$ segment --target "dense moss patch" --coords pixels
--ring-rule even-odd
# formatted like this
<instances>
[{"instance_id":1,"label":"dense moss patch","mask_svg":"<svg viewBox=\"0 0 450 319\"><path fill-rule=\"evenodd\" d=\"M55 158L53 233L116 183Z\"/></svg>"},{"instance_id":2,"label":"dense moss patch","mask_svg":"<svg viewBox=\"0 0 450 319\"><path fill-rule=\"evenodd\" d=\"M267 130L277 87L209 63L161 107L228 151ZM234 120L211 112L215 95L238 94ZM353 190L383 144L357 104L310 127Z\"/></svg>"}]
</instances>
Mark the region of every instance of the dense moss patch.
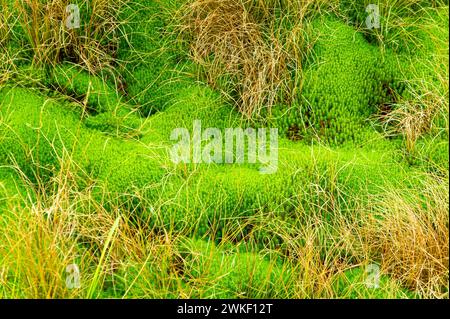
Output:
<instances>
[{"instance_id":1,"label":"dense moss patch","mask_svg":"<svg viewBox=\"0 0 450 319\"><path fill-rule=\"evenodd\" d=\"M217 247L211 242L207 242L199 240L188 240L183 243L180 248L180 254L182 261L182 266L183 278L187 281L189 285L198 286L200 293L197 298L234 298L237 296L240 298L282 298L288 296L288 292L292 291L294 283L289 279L292 279L292 270L287 266L254 253L248 252L239 252L235 250L228 250Z\"/></svg>"},{"instance_id":2,"label":"dense moss patch","mask_svg":"<svg viewBox=\"0 0 450 319\"><path fill-rule=\"evenodd\" d=\"M273 114L280 129L285 135L292 139L310 140L317 137L328 144L338 145L348 142L360 143L373 137L373 131L368 122L368 118L377 111L378 106L383 103L390 102L392 98L391 93L395 70L392 63L388 63L377 48L367 43L362 34L336 18L330 17L320 17L313 22L313 28L317 35L318 39L314 46L313 55L304 70L304 80L301 93L301 100L295 105L289 108L279 107Z\"/></svg>"},{"instance_id":3,"label":"dense moss patch","mask_svg":"<svg viewBox=\"0 0 450 319\"><path fill-rule=\"evenodd\" d=\"M29 190L27 185L20 178L16 171L13 168L5 166L0 166L0 214L3 212L8 212L13 209L18 209L23 205L25 200L27 200L27 196L31 196L31 199L33 193Z\"/></svg>"},{"instance_id":4,"label":"dense moss patch","mask_svg":"<svg viewBox=\"0 0 450 319\"><path fill-rule=\"evenodd\" d=\"M131 101L139 106L143 115L150 115L171 105L171 97L181 88L185 87L184 65L180 59L181 54L177 53L172 37L169 33L168 22L171 17L167 8L175 8L180 1L155 1L151 0L139 1L132 0L127 7L121 14L121 20L126 21L124 32L128 35L119 43L118 57L123 63L123 76L126 87L127 96Z\"/></svg>"},{"instance_id":5,"label":"dense moss patch","mask_svg":"<svg viewBox=\"0 0 450 319\"><path fill-rule=\"evenodd\" d=\"M158 126L160 142L156 143L151 129L141 140L145 143L108 137L98 131L87 128L80 120L81 110L56 103L22 89L2 90L2 115L8 122L1 145L1 161L7 164L12 155L21 169L32 179L37 176L47 178L60 166L60 162L67 155L78 164L81 174L86 174L98 182L111 194L119 194L123 201L139 206L149 215L159 213L163 217L150 220L163 228L171 225L177 230L220 238L224 229L238 226L240 222L260 211L273 212L295 219L295 207L304 190L313 182L319 171L330 171L329 176L324 176L324 187L345 188L355 196L379 193L388 182L407 188L408 170L395 160L395 149L384 148L382 152L366 149L356 153L344 150L334 151L321 147L310 147L285 141L280 143L279 164L277 173L268 175L260 174L258 164L225 164L215 165L201 164L195 165L173 164L169 158L168 151L172 144L167 135L180 118L172 116L180 113L162 113L156 118L158 125L166 124L166 129ZM142 208L144 204L139 202L139 195L154 206L154 210ZM246 234L248 230L242 229L242 236Z\"/></svg>"}]
</instances>

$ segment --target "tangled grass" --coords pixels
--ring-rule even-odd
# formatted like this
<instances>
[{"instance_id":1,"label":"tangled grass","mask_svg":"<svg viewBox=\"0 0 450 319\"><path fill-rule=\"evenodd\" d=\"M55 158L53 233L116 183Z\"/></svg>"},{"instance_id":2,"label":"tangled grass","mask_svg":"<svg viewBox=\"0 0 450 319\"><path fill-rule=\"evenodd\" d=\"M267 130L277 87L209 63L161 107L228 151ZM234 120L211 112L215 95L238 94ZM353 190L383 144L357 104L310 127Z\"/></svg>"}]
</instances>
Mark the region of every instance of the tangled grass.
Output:
<instances>
[{"instance_id":1,"label":"tangled grass","mask_svg":"<svg viewBox=\"0 0 450 319\"><path fill-rule=\"evenodd\" d=\"M66 26L66 21L70 12L66 10L67 1L59 0L46 1L40 0L17 0L11 9L17 17L17 21L11 21L11 24L20 23L21 29L26 38L33 57L33 64L37 66L54 66L63 61L70 61L78 64L94 74L117 67L116 54L120 34L121 22L117 19L121 9L126 5L126 1L112 1L108 0L92 1L82 1L78 4L80 9L81 21L80 27L71 29Z\"/></svg>"},{"instance_id":2,"label":"tangled grass","mask_svg":"<svg viewBox=\"0 0 450 319\"><path fill-rule=\"evenodd\" d=\"M313 7L321 8L325 1L287 1L286 8L284 2L275 4L261 1L236 1L200 0L186 3L181 9L181 24L178 28L183 40L189 44L191 58L201 67L201 73L209 84L221 90L238 108L248 118L261 116L270 112L273 106L279 103L291 103L301 86L301 67L313 46L314 40L308 30L308 15L304 14L311 11Z\"/></svg>"}]
</instances>

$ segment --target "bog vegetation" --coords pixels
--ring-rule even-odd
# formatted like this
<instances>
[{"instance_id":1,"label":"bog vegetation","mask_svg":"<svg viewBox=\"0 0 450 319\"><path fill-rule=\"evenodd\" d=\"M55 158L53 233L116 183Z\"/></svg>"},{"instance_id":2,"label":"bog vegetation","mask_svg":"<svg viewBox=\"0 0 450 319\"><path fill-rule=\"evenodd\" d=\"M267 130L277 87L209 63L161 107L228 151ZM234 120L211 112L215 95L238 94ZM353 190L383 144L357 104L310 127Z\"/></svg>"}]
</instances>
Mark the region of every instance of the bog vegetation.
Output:
<instances>
[{"instance_id":1,"label":"bog vegetation","mask_svg":"<svg viewBox=\"0 0 450 319\"><path fill-rule=\"evenodd\" d=\"M448 0L378 0L381 27L369 29L366 24L368 0L0 0L0 298L449 298L449 276L449 94ZM191 130L193 121L200 120L205 128L276 127L280 133L277 173L260 175L258 164L175 164L170 157L172 129L183 127ZM79 5L80 28L67 28L68 4ZM67 266L76 265L80 273L79 286L68 285ZM368 269L379 269L380 275L376 285L368 284Z\"/></svg>"}]
</instances>

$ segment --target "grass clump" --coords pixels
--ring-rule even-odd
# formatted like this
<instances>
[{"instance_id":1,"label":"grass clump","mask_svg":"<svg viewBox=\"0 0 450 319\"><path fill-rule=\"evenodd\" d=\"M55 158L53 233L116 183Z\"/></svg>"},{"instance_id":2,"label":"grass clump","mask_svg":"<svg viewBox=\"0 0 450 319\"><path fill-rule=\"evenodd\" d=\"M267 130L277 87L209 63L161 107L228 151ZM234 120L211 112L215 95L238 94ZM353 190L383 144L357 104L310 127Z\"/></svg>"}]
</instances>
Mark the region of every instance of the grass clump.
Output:
<instances>
[{"instance_id":1,"label":"grass clump","mask_svg":"<svg viewBox=\"0 0 450 319\"><path fill-rule=\"evenodd\" d=\"M55 65L60 62L68 60L79 64L93 73L106 69L113 69L115 64L114 58L117 45L120 24L117 18L120 8L125 5L125 1L110 1L106 0L98 1L81 0L74 3L79 6L80 20L79 28L67 28L66 22L69 12L66 11L67 2L60 0L51 2L40 0L25 1L20 0L15 2L14 8L21 27L20 33L26 38L28 48L32 51L33 63L37 65Z\"/></svg>"},{"instance_id":2,"label":"grass clump","mask_svg":"<svg viewBox=\"0 0 450 319\"><path fill-rule=\"evenodd\" d=\"M397 190L390 190L376 206L378 211L372 215L367 215L365 236L367 243L382 260L386 266L386 270L396 278L405 286L419 293L422 297L441 298L448 295L448 269L449 265L448 244L448 177L431 176L426 176L416 193L408 192L408 196L403 195Z\"/></svg>"},{"instance_id":3,"label":"grass clump","mask_svg":"<svg viewBox=\"0 0 450 319\"><path fill-rule=\"evenodd\" d=\"M430 43L428 39L422 38L427 29L424 25L430 16L434 14L435 9L444 8L448 5L448 1L444 0L431 1L415 0L400 0L390 1L382 0L377 2L379 17L379 27L375 28L369 28L367 24L369 13L365 10L372 2L364 0L353 1L349 0L340 1L339 11L349 23L353 25L361 31L369 42L377 44L382 51L392 50L398 53L402 53L415 54L417 50L421 50L425 46Z\"/></svg>"}]
</instances>

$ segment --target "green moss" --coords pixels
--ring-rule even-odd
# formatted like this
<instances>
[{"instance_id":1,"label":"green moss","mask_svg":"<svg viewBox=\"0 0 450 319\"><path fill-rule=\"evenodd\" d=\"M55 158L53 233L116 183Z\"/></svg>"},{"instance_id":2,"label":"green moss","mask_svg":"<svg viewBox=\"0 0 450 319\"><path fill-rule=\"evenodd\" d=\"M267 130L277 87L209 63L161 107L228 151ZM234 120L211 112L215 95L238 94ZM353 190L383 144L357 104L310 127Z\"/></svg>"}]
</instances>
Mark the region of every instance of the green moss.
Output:
<instances>
[{"instance_id":1,"label":"green moss","mask_svg":"<svg viewBox=\"0 0 450 319\"><path fill-rule=\"evenodd\" d=\"M418 141L416 147L415 156L414 154L415 159L414 162L420 166L422 166L424 170L429 171L441 173L446 171L449 166L449 143L448 134L446 137L444 133L444 136L440 136L432 137L428 136Z\"/></svg>"},{"instance_id":2,"label":"green moss","mask_svg":"<svg viewBox=\"0 0 450 319\"><path fill-rule=\"evenodd\" d=\"M64 106L23 89L3 89L1 93L1 114L8 125L3 127L4 138L1 142L0 163L9 163L12 156L28 177L34 180L38 176L42 178L47 178L51 176L52 172L60 167L60 161L69 158L77 163L79 168L78 173L85 175L82 181L86 182L86 175L102 180L109 191L123 193L135 186L143 186L159 181L164 171L156 160L158 150L150 151L144 146L136 142L123 143L121 139L108 138L98 131L86 128L80 120L81 110Z\"/></svg>"},{"instance_id":3,"label":"green moss","mask_svg":"<svg viewBox=\"0 0 450 319\"><path fill-rule=\"evenodd\" d=\"M165 111L150 117L146 123L146 129L148 129L148 134L141 140L146 143L151 142L162 141L171 144L170 137L172 130L179 128L186 128L191 132L195 120L200 120L203 128L213 127L221 129L236 127L245 127L249 125L241 117L239 113L223 103L219 93L204 85L198 84L190 84L174 93L171 101L172 105L168 107Z\"/></svg>"},{"instance_id":4,"label":"green moss","mask_svg":"<svg viewBox=\"0 0 450 319\"><path fill-rule=\"evenodd\" d=\"M93 116L89 116L84 120L84 124L89 128L95 129L110 135L118 137L131 138L139 139L142 135L140 129L143 125L143 121L134 113L130 111L125 108L119 108L113 112L109 112L103 113Z\"/></svg>"},{"instance_id":5,"label":"green moss","mask_svg":"<svg viewBox=\"0 0 450 319\"><path fill-rule=\"evenodd\" d=\"M89 127L114 136L131 137L141 137L139 130L143 122L136 113L130 106L123 103L120 95L114 88L101 78L90 74L76 65L62 64L52 69L50 74L46 81L48 86L65 94L73 98L78 101L85 114L84 124Z\"/></svg>"},{"instance_id":6,"label":"green moss","mask_svg":"<svg viewBox=\"0 0 450 319\"><path fill-rule=\"evenodd\" d=\"M368 44L362 35L336 18L325 16L314 20L313 28L318 38L313 51L314 58L307 65L304 70L304 81L301 94L301 101L288 110L282 107L275 110L274 115L277 125L284 134L294 139L303 139L310 140L316 137L329 144L338 145L347 142L353 142L360 143L371 138L373 130L367 122L368 118L377 111L377 106L389 100L389 84L392 80L392 73L385 71L385 63L378 49Z\"/></svg>"},{"instance_id":7,"label":"green moss","mask_svg":"<svg viewBox=\"0 0 450 319\"><path fill-rule=\"evenodd\" d=\"M290 142L281 142L278 169L275 174L265 175L259 173L259 165L244 164L240 165L179 165L178 178L173 178L166 184L159 200L158 208L151 219L161 221L164 227L174 228L185 233L202 235L206 235L218 241L230 234L238 240L252 233L261 244L265 243L277 248L283 242L274 233L259 231L255 233L249 220L260 213L273 215L294 224L298 222L300 206L305 210L307 214L315 212L319 209L332 216L335 209L341 209L343 214L352 214L352 210L372 196L382 194L387 186L401 188L415 187L414 171L398 163L401 157L393 150L369 147L358 151L342 150L330 150L323 147L310 147ZM162 216L162 220L157 217Z\"/></svg>"},{"instance_id":8,"label":"green moss","mask_svg":"<svg viewBox=\"0 0 450 319\"><path fill-rule=\"evenodd\" d=\"M33 194L19 177L19 176L15 170L9 167L4 166L0 166L0 214L3 212L7 212L12 209L20 207L28 198L32 198Z\"/></svg>"},{"instance_id":9,"label":"green moss","mask_svg":"<svg viewBox=\"0 0 450 319\"><path fill-rule=\"evenodd\" d=\"M274 125L290 139L303 139L303 144L280 139L278 171L271 175L260 175L259 165L247 164L172 164L169 155L171 130L182 127L191 130L194 120L201 120L203 127L228 128L253 126L219 98L221 94L185 76L192 66L181 59L166 32L169 25L166 7L178 4L168 1L133 1L122 12L126 37L121 40L118 55L122 63L127 103L112 85L74 65L63 64L50 71L47 84L82 103L59 102L27 89L4 88L0 92L0 211L19 205L26 188L13 170L4 167L15 163L32 182L47 182L60 167L62 161L74 160L73 171L82 187L93 187L96 197L105 207L123 205L148 223L147 227L213 241L188 240L180 246L182 276L185 281L161 281L158 271L173 271L170 262L161 268L145 265L143 278L140 265L125 267L104 286L105 295L122 296L129 288L126 283L137 280L129 295L138 296L143 292L153 297L176 296L177 287L194 287L200 297L235 298L268 298L292 296L291 269L286 265L251 251L214 246L224 239L256 239L258 247L284 249L284 239L270 227L261 227L259 216L273 216L271 224L279 222L295 226L309 215L318 213L332 226L333 213L352 214L373 196L381 194L390 186L398 189L415 188L417 168L406 165L395 141L386 140L372 128L367 119L379 111L380 106L395 101L395 95L410 98L402 80L418 78L437 84L439 71L449 66L433 58L420 63L426 55L448 53L448 43L429 41L429 37L447 39L441 26L448 26L448 16L439 10L428 13L438 22L436 28L416 30L420 44L416 53L390 48L383 54L365 35L334 17L324 16L315 20L313 26L318 38L311 59L305 64L302 95L293 107L278 106L274 111ZM340 296L372 298L410 296L390 277L382 276L380 289L370 290L364 284L364 270L357 268L342 275L335 283ZM437 138L426 136L418 141L415 154L419 169L444 171L448 169L448 132ZM137 116L129 105L134 103L144 116L153 115L145 120ZM306 144L317 138L335 148ZM9 43L23 51L27 45L13 40ZM429 68L435 61L438 69Z\"/></svg>"},{"instance_id":10,"label":"green moss","mask_svg":"<svg viewBox=\"0 0 450 319\"><path fill-rule=\"evenodd\" d=\"M367 29L366 20L369 15L366 11L367 5L374 3L369 0L344 0L340 2L340 11L349 23L362 30L366 39L371 43L393 50L397 53L416 54L421 51L429 49L432 44L432 40L426 35L427 21L433 15L434 24L440 24L437 20L436 13L440 12L442 18L442 14L446 15L448 20L448 4L448 0L428 1L398 1L394 2L387 0L382 0L377 2L380 13L380 28Z\"/></svg>"},{"instance_id":11,"label":"green moss","mask_svg":"<svg viewBox=\"0 0 450 319\"><path fill-rule=\"evenodd\" d=\"M144 265L138 262L129 261L120 265L116 271L111 275L107 275L99 291L99 298L150 298L154 299L161 298L179 298L178 292L184 284L181 280L172 275L172 270L170 261L161 260L160 256L150 256Z\"/></svg>"},{"instance_id":12,"label":"green moss","mask_svg":"<svg viewBox=\"0 0 450 319\"><path fill-rule=\"evenodd\" d=\"M120 104L120 97L112 87L111 87L100 78L89 73L76 65L67 64L63 64L57 66L51 70L47 81L48 85L73 97L79 101L87 104L88 110L95 114L105 112L112 111Z\"/></svg>"},{"instance_id":13,"label":"green moss","mask_svg":"<svg viewBox=\"0 0 450 319\"><path fill-rule=\"evenodd\" d=\"M275 124L286 137L295 140L313 141L317 139L330 145L342 145L348 143L355 145L363 144L377 136L369 118L382 112L382 108L396 103L399 98L410 98L406 83L410 81L415 84L429 83L429 89L441 86L439 74L447 74L448 60L442 60L441 57L448 55L448 14L446 9L428 9L420 11L420 15L410 18L418 20L413 25L416 30L413 38L402 37L414 48L409 50L396 50L388 47L383 50L367 41L365 34L331 15L324 15L315 19L312 23L313 34L317 39L314 45L313 51L303 69L303 82L300 100L288 107L280 105L275 108L272 115ZM366 13L363 6L361 11L365 18ZM425 94L421 88L418 94Z\"/></svg>"},{"instance_id":14,"label":"green moss","mask_svg":"<svg viewBox=\"0 0 450 319\"><path fill-rule=\"evenodd\" d=\"M199 240L188 240L183 243L179 249L182 259L182 265L183 277L187 282L197 293L196 298L280 298L287 297L285 292L292 288L292 282L290 281L292 274L288 267L283 265L276 261L267 259L255 253L246 253L227 250L217 247L212 243Z\"/></svg>"},{"instance_id":15,"label":"green moss","mask_svg":"<svg viewBox=\"0 0 450 319\"><path fill-rule=\"evenodd\" d=\"M358 267L347 271L336 278L333 289L339 298L354 299L382 299L405 298L414 298L414 294L401 287L400 284L386 275L382 274L378 276L370 277L373 273L364 271L366 269L362 267Z\"/></svg>"},{"instance_id":16,"label":"green moss","mask_svg":"<svg viewBox=\"0 0 450 319\"><path fill-rule=\"evenodd\" d=\"M126 84L127 95L131 102L139 105L141 112L146 116L164 109L171 104L171 99L176 91L185 86L186 78L183 74L185 69L182 65L178 65L180 61L180 55L174 46L172 36L166 32L169 27L168 22L173 11L168 11L168 7L176 6L177 1L155 1L151 0L139 1L132 0L121 14L121 20L127 21L124 31L127 36L121 40L119 46L118 57L123 63L124 68L122 73Z\"/></svg>"},{"instance_id":17,"label":"green moss","mask_svg":"<svg viewBox=\"0 0 450 319\"><path fill-rule=\"evenodd\" d=\"M210 97L207 93L202 99L200 93L210 91L198 89L185 96L197 102L190 102L187 107L202 110L196 113L171 111L164 112L149 120L149 130L139 142L115 138L109 138L97 131L87 128L80 120L81 111L49 101L22 89L2 90L2 115L7 121L4 138L1 144L0 161L8 163L9 155L13 155L19 166L31 178L37 176L49 178L67 154L78 165L82 183L88 183L85 173L92 178L111 195L115 202L130 205L146 220L150 216L150 226L173 229L185 234L205 235L219 240L228 233L237 233L238 238L246 236L251 229L241 226L254 215L260 212L275 214L280 217L295 220L297 207L300 203L316 202L314 187L318 184L339 200L344 200L336 192L340 189L353 198L360 198L381 193L386 185L391 184L406 187L413 182L409 176L411 172L396 161L396 149L367 147L358 151L342 149L334 151L321 146L311 147L284 140L280 141L278 171L274 174L260 174L258 164L239 164L195 165L173 164L169 157L169 149L173 143L168 138L171 129L177 125L191 127L194 114L198 114L206 123L227 126L229 122L238 120L234 116L224 117L219 104L209 104ZM152 128L159 134L154 138ZM208 114L218 114L208 118ZM261 242L266 237L262 233Z\"/></svg>"}]
</instances>

